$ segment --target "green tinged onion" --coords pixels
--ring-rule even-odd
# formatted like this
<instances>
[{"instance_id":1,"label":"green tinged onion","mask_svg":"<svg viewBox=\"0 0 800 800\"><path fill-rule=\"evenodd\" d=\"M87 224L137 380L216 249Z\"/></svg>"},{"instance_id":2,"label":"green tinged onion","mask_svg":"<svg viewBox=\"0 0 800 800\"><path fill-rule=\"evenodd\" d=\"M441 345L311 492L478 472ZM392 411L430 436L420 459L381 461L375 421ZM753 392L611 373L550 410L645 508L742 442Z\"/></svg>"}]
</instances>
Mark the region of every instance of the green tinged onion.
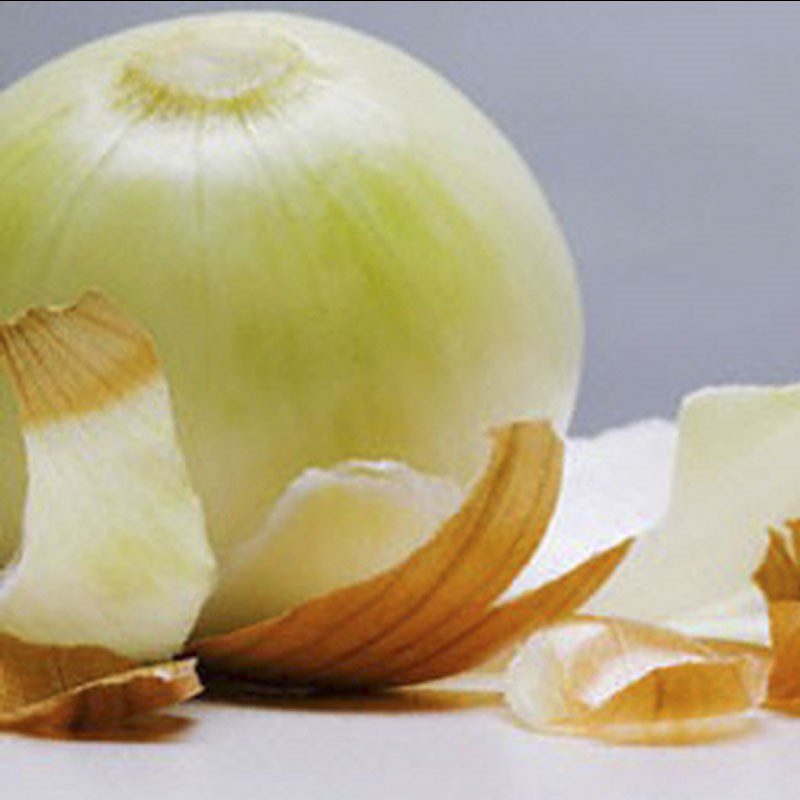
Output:
<instances>
[{"instance_id":1,"label":"green tinged onion","mask_svg":"<svg viewBox=\"0 0 800 800\"><path fill-rule=\"evenodd\" d=\"M582 321L572 264L558 225L527 167L493 125L442 78L402 53L369 37L327 23L281 14L236 14L183 19L124 32L61 57L0 94L0 313L6 316L31 305L68 301L88 287L99 288L153 331L169 379L189 470L206 509L212 543L219 554L253 535L284 490L308 468L329 468L348 459L393 460L465 485L482 464L486 427L513 418L549 417L563 430L573 409L581 357ZM17 544L24 487L22 449L13 420L11 395L5 389L0 401L0 555L9 556Z\"/></svg>"}]
</instances>

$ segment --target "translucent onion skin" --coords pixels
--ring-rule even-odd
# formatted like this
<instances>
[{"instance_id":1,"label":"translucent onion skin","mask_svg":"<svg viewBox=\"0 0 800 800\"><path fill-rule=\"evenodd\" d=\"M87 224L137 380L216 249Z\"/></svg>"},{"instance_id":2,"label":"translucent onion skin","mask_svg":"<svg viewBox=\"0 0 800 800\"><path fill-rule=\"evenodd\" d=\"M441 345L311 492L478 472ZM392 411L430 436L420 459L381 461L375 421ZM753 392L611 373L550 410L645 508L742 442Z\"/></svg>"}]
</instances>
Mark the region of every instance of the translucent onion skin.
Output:
<instances>
[{"instance_id":1,"label":"translucent onion skin","mask_svg":"<svg viewBox=\"0 0 800 800\"><path fill-rule=\"evenodd\" d=\"M132 30L84 47L45 66L0 94L0 313L8 315L27 305L68 301L88 286L101 289L152 329L166 363L190 470L207 507L213 543L220 549L247 536L288 483L307 467L332 465L348 458L395 459L427 472L467 482L482 463L486 427L506 419L547 416L563 430L573 409L581 359L582 319L572 263L558 225L529 171L499 132L447 82L404 54L368 37L335 25L295 16L261 13L192 17ZM10 552L22 495L20 447L13 437L9 398L0 406L0 513L6 553Z\"/></svg>"}]
</instances>

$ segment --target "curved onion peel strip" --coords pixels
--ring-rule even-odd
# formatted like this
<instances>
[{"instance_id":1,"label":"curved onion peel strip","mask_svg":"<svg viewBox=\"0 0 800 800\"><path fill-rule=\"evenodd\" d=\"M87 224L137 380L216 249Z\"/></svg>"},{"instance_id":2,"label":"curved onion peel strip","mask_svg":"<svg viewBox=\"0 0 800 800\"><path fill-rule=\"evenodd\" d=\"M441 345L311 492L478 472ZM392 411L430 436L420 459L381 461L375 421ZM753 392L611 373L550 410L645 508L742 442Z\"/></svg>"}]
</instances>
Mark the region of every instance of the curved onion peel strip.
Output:
<instances>
[{"instance_id":1,"label":"curved onion peel strip","mask_svg":"<svg viewBox=\"0 0 800 800\"><path fill-rule=\"evenodd\" d=\"M143 667L103 649L87 647L59 647L30 644L6 635L0 635L0 728L32 732L73 732L114 728L129 719L188 699L202 691L191 659Z\"/></svg>"},{"instance_id":2,"label":"curved onion peel strip","mask_svg":"<svg viewBox=\"0 0 800 800\"><path fill-rule=\"evenodd\" d=\"M515 715L528 726L541 730L637 743L682 743L728 733L739 715L756 707L764 694L765 674L764 661L745 652L734 654L668 630L628 620L581 617L545 629L532 637L520 650L508 670L506 698Z\"/></svg>"},{"instance_id":3,"label":"curved onion peel strip","mask_svg":"<svg viewBox=\"0 0 800 800\"><path fill-rule=\"evenodd\" d=\"M669 487L677 435L676 425L661 419L649 419L605 431L593 437L569 439L566 444L562 487L556 510L545 538L534 560L521 572L511 589L532 589L563 574L598 553L631 536L643 537L661 523L669 501Z\"/></svg>"},{"instance_id":4,"label":"curved onion peel strip","mask_svg":"<svg viewBox=\"0 0 800 800\"><path fill-rule=\"evenodd\" d=\"M408 652L413 657L404 659L412 663L393 675L390 682L396 685L404 685L448 677L481 666L496 655L505 651L538 629L555 621L578 609L611 575L626 555L632 543L628 540L591 558L568 572L536 589L526 592L491 609L475 627L439 648L432 647L427 640L422 640L417 648L409 647Z\"/></svg>"},{"instance_id":5,"label":"curved onion peel strip","mask_svg":"<svg viewBox=\"0 0 800 800\"><path fill-rule=\"evenodd\" d=\"M131 658L153 660L179 652L212 585L215 566L206 538L201 504L190 486L174 429L167 386L148 333L95 292L89 292L72 306L30 310L0 328L0 352L19 403L28 468L28 490L24 509L21 552L0 583L0 630L28 641L64 645L84 644L105 647Z\"/></svg>"},{"instance_id":6,"label":"curved onion peel strip","mask_svg":"<svg viewBox=\"0 0 800 800\"><path fill-rule=\"evenodd\" d=\"M800 385L780 387L726 387L706 389L686 397L680 413L678 447L669 507L664 523L654 532L641 537L621 569L587 606L591 614L632 616L651 623L666 624L689 634L768 640L765 605L749 579L761 555L763 528L800 514L800 500L796 477L800 469Z\"/></svg>"},{"instance_id":7,"label":"curved onion peel strip","mask_svg":"<svg viewBox=\"0 0 800 800\"><path fill-rule=\"evenodd\" d=\"M800 714L800 603L796 602L778 601L769 605L770 627L773 645L771 666L766 704L769 708L795 714Z\"/></svg>"},{"instance_id":8,"label":"curved onion peel strip","mask_svg":"<svg viewBox=\"0 0 800 800\"><path fill-rule=\"evenodd\" d=\"M562 444L547 422L517 422L496 430L490 465L458 512L444 523L437 535L400 564L375 577L312 600L282 615L222 635L199 639L191 645L209 674L226 674L266 681L272 684L326 687L380 687L420 682L466 669L488 658L557 613L565 613L584 597L571 578L565 577L558 590L546 585L538 598L526 597L497 608L494 603L534 553L546 530L557 497L562 460ZM600 556L586 571L606 578L623 553Z\"/></svg>"},{"instance_id":9,"label":"curved onion peel strip","mask_svg":"<svg viewBox=\"0 0 800 800\"><path fill-rule=\"evenodd\" d=\"M777 528L770 528L767 549L762 561L753 575L753 580L769 604L784 601L800 601L800 520L792 519L785 523L788 533L786 539Z\"/></svg>"},{"instance_id":10,"label":"curved onion peel strip","mask_svg":"<svg viewBox=\"0 0 800 800\"><path fill-rule=\"evenodd\" d=\"M221 562L219 583L203 610L195 636L210 636L276 616L315 597L374 576L398 564L426 542L463 502L463 493L455 482L423 474L397 462L348 461L327 469L310 468L293 481L267 515L260 531L250 540L231 550Z\"/></svg>"},{"instance_id":11,"label":"curved onion peel strip","mask_svg":"<svg viewBox=\"0 0 800 800\"><path fill-rule=\"evenodd\" d=\"M772 659L766 705L771 708L789 713L800 714L800 520L792 519L785 523L789 533L785 539L777 529L770 529L768 546L763 560L753 577L754 581L763 594L768 604L772 650Z\"/></svg>"}]
</instances>

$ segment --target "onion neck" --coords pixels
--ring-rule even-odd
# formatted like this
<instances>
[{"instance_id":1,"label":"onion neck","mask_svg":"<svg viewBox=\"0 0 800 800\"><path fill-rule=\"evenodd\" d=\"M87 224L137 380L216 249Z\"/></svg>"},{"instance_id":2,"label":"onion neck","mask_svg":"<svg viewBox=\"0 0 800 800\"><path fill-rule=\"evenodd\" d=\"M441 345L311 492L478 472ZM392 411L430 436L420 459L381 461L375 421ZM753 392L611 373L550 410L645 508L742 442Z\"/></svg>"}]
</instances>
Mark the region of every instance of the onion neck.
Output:
<instances>
[{"instance_id":1,"label":"onion neck","mask_svg":"<svg viewBox=\"0 0 800 800\"><path fill-rule=\"evenodd\" d=\"M289 101L304 93L308 87L315 70L300 47L284 36L224 28L205 32L179 35L156 43L125 60L116 87L116 105L143 116L173 119L218 116L240 117L251 114L274 114Z\"/></svg>"}]
</instances>

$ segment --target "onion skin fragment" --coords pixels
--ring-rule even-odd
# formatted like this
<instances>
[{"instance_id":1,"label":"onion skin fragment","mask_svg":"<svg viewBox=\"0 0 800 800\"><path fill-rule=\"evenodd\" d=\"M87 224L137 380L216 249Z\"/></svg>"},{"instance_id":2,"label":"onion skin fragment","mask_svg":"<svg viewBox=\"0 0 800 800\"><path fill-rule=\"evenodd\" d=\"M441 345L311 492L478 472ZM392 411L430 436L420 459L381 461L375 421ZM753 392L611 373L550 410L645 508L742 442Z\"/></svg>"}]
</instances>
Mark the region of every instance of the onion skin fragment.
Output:
<instances>
[{"instance_id":1,"label":"onion skin fragment","mask_svg":"<svg viewBox=\"0 0 800 800\"><path fill-rule=\"evenodd\" d=\"M191 486L173 424L169 392L151 337L135 320L121 312L97 292L88 292L70 306L30 309L0 327L0 356L19 404L28 480L19 557L4 571L0 585L0 631L35 643L103 647L135 660L160 660L182 650L213 583L216 563L208 543L201 502Z\"/></svg>"},{"instance_id":2,"label":"onion skin fragment","mask_svg":"<svg viewBox=\"0 0 800 800\"><path fill-rule=\"evenodd\" d=\"M627 552L627 542L601 554L546 585L500 605L494 604L535 552L546 531L557 498L563 454L562 443L547 422L517 422L496 430L490 463L459 511L444 523L435 537L397 566L373 578L313 599L281 616L220 635L195 640L188 650L200 658L205 675L244 678L279 686L327 689L377 689L426 682L479 666L536 628L574 610L610 575Z\"/></svg>"},{"instance_id":3,"label":"onion skin fragment","mask_svg":"<svg viewBox=\"0 0 800 800\"><path fill-rule=\"evenodd\" d=\"M524 644L506 672L506 701L520 721L536 730L638 744L683 744L725 736L747 725L743 714L756 708L763 698L766 685L765 659L748 652L716 647L669 630L628 620L596 617L577 617L542 630Z\"/></svg>"},{"instance_id":4,"label":"onion skin fragment","mask_svg":"<svg viewBox=\"0 0 800 800\"><path fill-rule=\"evenodd\" d=\"M610 547L631 536L641 539L649 535L662 520L669 500L669 483L674 459L677 429L673 422L652 418L609 429L589 438L569 438L566 443L563 481L557 509L540 550L515 582L513 589L531 589L559 575L597 553Z\"/></svg>"},{"instance_id":5,"label":"onion skin fragment","mask_svg":"<svg viewBox=\"0 0 800 800\"><path fill-rule=\"evenodd\" d=\"M100 648L84 647L60 647L30 644L10 636L0 635L0 729L54 736L112 730L134 718L181 702L198 694L202 689L192 659L152 665L140 665Z\"/></svg>"},{"instance_id":6,"label":"onion skin fragment","mask_svg":"<svg viewBox=\"0 0 800 800\"><path fill-rule=\"evenodd\" d=\"M194 641L189 650L199 656L205 669L279 684L358 688L367 684L361 676L380 662L382 677L369 685L390 684L394 661L402 656L405 648L431 636L456 635L479 621L531 556L545 532L557 498L563 454L562 443L548 423L514 423L496 431L491 462L460 510L444 523L437 536L396 567L373 578L310 601L276 618L222 635Z\"/></svg>"},{"instance_id":7,"label":"onion skin fragment","mask_svg":"<svg viewBox=\"0 0 800 800\"><path fill-rule=\"evenodd\" d=\"M588 559L573 569L533 590L526 592L491 609L476 626L438 649L431 648L427 640L420 643L422 652L433 649L433 653L414 661L392 677L392 683L399 686L441 679L483 666L491 659L509 649L539 628L552 623L581 607L610 577L629 551L633 541L627 540ZM408 648L413 653L416 648Z\"/></svg>"},{"instance_id":8,"label":"onion skin fragment","mask_svg":"<svg viewBox=\"0 0 800 800\"><path fill-rule=\"evenodd\" d=\"M762 556L764 528L800 514L796 475L800 469L800 449L795 445L800 435L800 384L780 386L726 386L705 388L683 398L678 423L678 441L668 509L661 525L641 538L616 576L588 605L590 613L608 616L629 616L657 625L664 625L692 636L716 637L767 643L769 636L766 606L750 579Z\"/></svg>"},{"instance_id":9,"label":"onion skin fragment","mask_svg":"<svg viewBox=\"0 0 800 800\"><path fill-rule=\"evenodd\" d=\"M219 580L203 611L194 634L197 638L223 633L275 616L319 596L379 574L401 562L426 541L463 502L463 492L454 482L423 474L400 463L351 461L325 469L308 469L292 483L271 509L260 531L253 538L232 549L220 562Z\"/></svg>"},{"instance_id":10,"label":"onion skin fragment","mask_svg":"<svg viewBox=\"0 0 800 800\"><path fill-rule=\"evenodd\" d=\"M768 603L772 656L766 704L771 709L791 714L800 714L800 520L792 519L785 523L788 533L784 538L780 530L770 528L768 546L762 562L754 574L753 579Z\"/></svg>"}]
</instances>

